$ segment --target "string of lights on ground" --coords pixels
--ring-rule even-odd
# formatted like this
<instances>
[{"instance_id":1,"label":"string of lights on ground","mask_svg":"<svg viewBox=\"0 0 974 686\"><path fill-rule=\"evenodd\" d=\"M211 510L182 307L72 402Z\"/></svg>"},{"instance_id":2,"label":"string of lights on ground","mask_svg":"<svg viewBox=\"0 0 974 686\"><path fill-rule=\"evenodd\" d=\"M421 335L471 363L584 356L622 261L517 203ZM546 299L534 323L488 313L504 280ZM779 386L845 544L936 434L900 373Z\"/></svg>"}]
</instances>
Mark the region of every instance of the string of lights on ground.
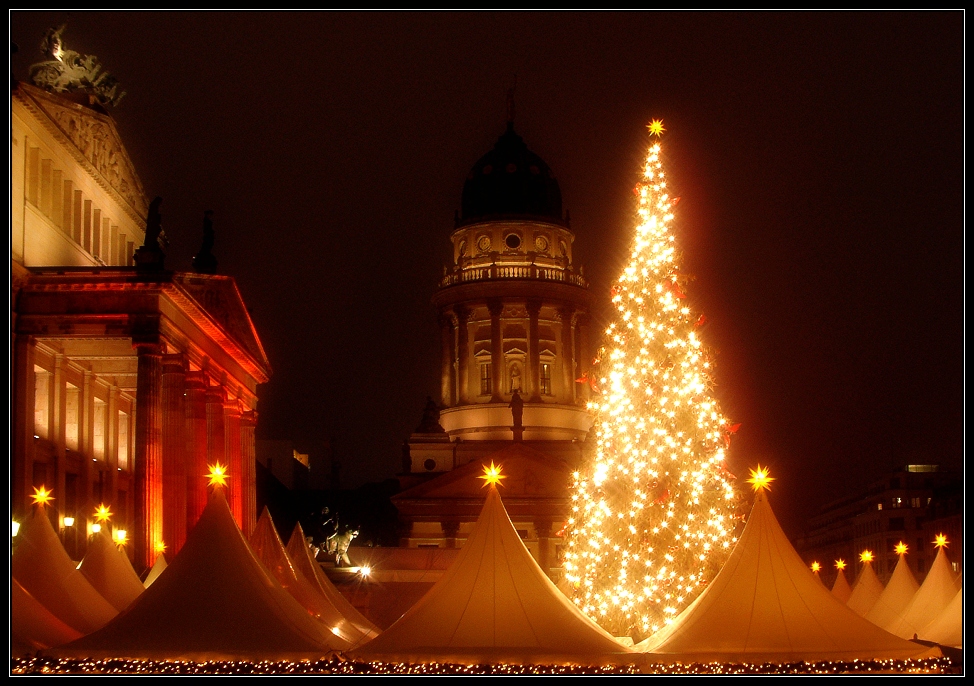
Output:
<instances>
[{"instance_id":1,"label":"string of lights on ground","mask_svg":"<svg viewBox=\"0 0 974 686\"><path fill-rule=\"evenodd\" d=\"M909 660L889 660L770 664L726 664L718 663L622 665L608 666L536 665L493 664L471 665L440 663L417 664L351 662L338 657L311 661L161 661L122 659L60 659L36 657L11 660L11 675L332 675L628 675L641 674L728 675L767 674L771 675L884 674L962 674L964 667L947 657Z\"/></svg>"}]
</instances>

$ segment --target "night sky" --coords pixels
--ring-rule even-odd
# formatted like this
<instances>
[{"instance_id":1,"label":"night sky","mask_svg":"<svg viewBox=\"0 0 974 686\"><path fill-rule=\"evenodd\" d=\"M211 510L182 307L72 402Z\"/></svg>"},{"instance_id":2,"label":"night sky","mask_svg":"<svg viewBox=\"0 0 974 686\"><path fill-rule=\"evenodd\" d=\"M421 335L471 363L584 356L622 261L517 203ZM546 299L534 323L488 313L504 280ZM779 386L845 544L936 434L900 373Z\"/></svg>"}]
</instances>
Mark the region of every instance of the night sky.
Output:
<instances>
[{"instance_id":1,"label":"night sky","mask_svg":"<svg viewBox=\"0 0 974 686\"><path fill-rule=\"evenodd\" d=\"M12 76L26 78L46 28L66 22L65 47L96 56L128 93L112 114L149 197L162 196L163 227L170 241L166 267L187 270L201 242L203 210L213 209L219 273L235 276L273 367L273 379L260 389L258 438L293 439L301 449L332 440L346 488L396 475L403 441L419 422L427 394L438 399L439 339L431 297L450 254L449 238L465 175L505 130L507 91L515 85L515 129L557 175L576 236L576 260L583 264L597 303L597 333L607 322L610 285L627 258L635 208L634 185L645 156L650 118L664 119L664 161L673 194L681 197L673 225L683 253L690 306L711 321L701 335L716 354L716 394L726 415L742 425L731 447L730 468L742 478L759 462L773 470L772 505L792 533L814 508L908 462L931 462L960 470L964 444L964 16L962 12L606 13L12 12Z\"/></svg>"}]
</instances>

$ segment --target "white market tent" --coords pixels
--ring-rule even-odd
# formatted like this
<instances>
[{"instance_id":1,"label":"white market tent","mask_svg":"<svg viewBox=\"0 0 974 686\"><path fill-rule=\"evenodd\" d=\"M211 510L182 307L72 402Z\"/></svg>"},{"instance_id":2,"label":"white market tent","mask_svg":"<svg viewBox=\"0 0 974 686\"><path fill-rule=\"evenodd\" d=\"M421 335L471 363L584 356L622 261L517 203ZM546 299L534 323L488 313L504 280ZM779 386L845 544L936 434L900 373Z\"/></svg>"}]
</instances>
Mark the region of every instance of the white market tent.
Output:
<instances>
[{"instance_id":1,"label":"white market tent","mask_svg":"<svg viewBox=\"0 0 974 686\"><path fill-rule=\"evenodd\" d=\"M852 593L852 589L846 578L844 568L839 568L831 591L834 596L843 603L847 603Z\"/></svg>"},{"instance_id":2,"label":"white market tent","mask_svg":"<svg viewBox=\"0 0 974 686\"><path fill-rule=\"evenodd\" d=\"M744 530L728 561L711 583L691 605L658 633L636 646L652 662L712 662L735 663L814 661L841 661L916 657L928 652L926 647L895 637L856 614L816 580L792 546L776 519L764 492L759 490Z\"/></svg>"},{"instance_id":3,"label":"white market tent","mask_svg":"<svg viewBox=\"0 0 974 686\"><path fill-rule=\"evenodd\" d=\"M109 538L105 532L99 531L91 536L88 541L88 549L78 568L99 593L119 611L126 609L145 589L128 558Z\"/></svg>"},{"instance_id":4,"label":"white market tent","mask_svg":"<svg viewBox=\"0 0 974 686\"><path fill-rule=\"evenodd\" d=\"M265 569L252 552L233 519L223 493L217 490L189 535L184 546L165 570L129 609L100 630L71 643L45 652L56 657L129 658L211 660L244 659L316 659L343 647L346 643L325 630Z\"/></svg>"},{"instance_id":5,"label":"white market tent","mask_svg":"<svg viewBox=\"0 0 974 686\"><path fill-rule=\"evenodd\" d=\"M363 639L371 639L380 633L379 628L354 607L326 576L317 561L313 558L300 523L296 523L286 549L296 569L304 575L307 580L339 610L346 620L351 623L358 633L362 635Z\"/></svg>"},{"instance_id":6,"label":"white market tent","mask_svg":"<svg viewBox=\"0 0 974 686\"><path fill-rule=\"evenodd\" d=\"M889 630L893 622L899 618L909 604L919 588L919 584L916 580L907 562L905 554L901 554L893 573L886 587L873 606L865 616L870 621L879 626Z\"/></svg>"},{"instance_id":7,"label":"white market tent","mask_svg":"<svg viewBox=\"0 0 974 686\"><path fill-rule=\"evenodd\" d=\"M872 567L871 562L863 562L859 575L852 589L852 593L847 602L848 606L861 616L865 617L875 604L884 591L884 587Z\"/></svg>"},{"instance_id":8,"label":"white market tent","mask_svg":"<svg viewBox=\"0 0 974 686\"><path fill-rule=\"evenodd\" d=\"M167 561L164 554L158 554L152 567L143 582L143 586L147 588L152 584L167 567Z\"/></svg>"},{"instance_id":9,"label":"white market tent","mask_svg":"<svg viewBox=\"0 0 974 686\"><path fill-rule=\"evenodd\" d=\"M496 487L492 485L478 520L453 563L436 584L407 612L380 635L362 647L350 652L349 657L353 660L414 663L430 661L469 664L512 662L520 664L566 664L593 665L632 662L635 655L578 610L551 582L535 561L514 529Z\"/></svg>"},{"instance_id":10,"label":"white market tent","mask_svg":"<svg viewBox=\"0 0 974 686\"><path fill-rule=\"evenodd\" d=\"M10 645L12 657L21 657L29 655L39 650L63 644L79 638L81 634L57 618L28 592L15 579L11 579L10 614Z\"/></svg>"},{"instance_id":11,"label":"white market tent","mask_svg":"<svg viewBox=\"0 0 974 686\"><path fill-rule=\"evenodd\" d=\"M959 589L951 601L941 614L922 629L918 633L920 639L934 642L941 645L957 648L963 648L963 606L962 589Z\"/></svg>"},{"instance_id":12,"label":"white market tent","mask_svg":"<svg viewBox=\"0 0 974 686\"><path fill-rule=\"evenodd\" d=\"M313 617L336 636L344 640L346 648L362 643L366 638L324 595L320 593L297 567L285 549L273 523L269 510L265 507L250 538L250 547L265 567L300 604Z\"/></svg>"},{"instance_id":13,"label":"white market tent","mask_svg":"<svg viewBox=\"0 0 974 686\"><path fill-rule=\"evenodd\" d=\"M11 558L11 576L20 583L25 590L59 619L83 635L99 629L115 617L118 611L98 592L78 569L65 550L44 509L37 509L20 528L15 549Z\"/></svg>"},{"instance_id":14,"label":"white market tent","mask_svg":"<svg viewBox=\"0 0 974 686\"><path fill-rule=\"evenodd\" d=\"M898 618L889 624L888 630L903 638L911 638L940 616L955 597L960 587L958 579L947 558L945 549L941 547L923 582L911 601Z\"/></svg>"}]
</instances>

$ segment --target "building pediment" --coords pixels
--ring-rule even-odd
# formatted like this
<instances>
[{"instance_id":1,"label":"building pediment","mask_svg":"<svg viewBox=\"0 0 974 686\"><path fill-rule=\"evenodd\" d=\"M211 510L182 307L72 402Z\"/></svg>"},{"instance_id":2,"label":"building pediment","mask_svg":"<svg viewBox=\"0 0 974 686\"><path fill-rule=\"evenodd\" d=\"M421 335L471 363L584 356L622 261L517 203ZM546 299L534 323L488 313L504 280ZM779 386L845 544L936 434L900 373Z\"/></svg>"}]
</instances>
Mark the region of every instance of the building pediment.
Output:
<instances>
[{"instance_id":1,"label":"building pediment","mask_svg":"<svg viewBox=\"0 0 974 686\"><path fill-rule=\"evenodd\" d=\"M20 100L75 159L99 185L116 195L133 219L141 223L147 215L148 205L143 186L122 143L113 119L108 114L103 114L63 96L49 93L40 88L24 83L18 83L12 97Z\"/></svg>"},{"instance_id":2,"label":"building pediment","mask_svg":"<svg viewBox=\"0 0 974 686\"><path fill-rule=\"evenodd\" d=\"M269 369L270 365L235 281L227 277L181 273L176 273L173 280L231 337L265 368Z\"/></svg>"}]
</instances>

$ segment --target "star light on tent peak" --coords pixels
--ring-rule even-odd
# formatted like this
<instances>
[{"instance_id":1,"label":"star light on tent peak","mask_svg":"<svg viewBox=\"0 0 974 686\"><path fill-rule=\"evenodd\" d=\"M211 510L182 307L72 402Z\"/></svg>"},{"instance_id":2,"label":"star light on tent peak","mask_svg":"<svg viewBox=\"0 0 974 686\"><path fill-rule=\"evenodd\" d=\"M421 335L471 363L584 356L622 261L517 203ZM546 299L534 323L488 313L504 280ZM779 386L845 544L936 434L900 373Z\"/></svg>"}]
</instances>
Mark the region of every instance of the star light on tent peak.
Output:
<instances>
[{"instance_id":1,"label":"star light on tent peak","mask_svg":"<svg viewBox=\"0 0 974 686\"><path fill-rule=\"evenodd\" d=\"M228 476L226 467L219 462L214 465L209 465L209 471L207 475L208 481L208 485L215 486L226 487Z\"/></svg>"},{"instance_id":2,"label":"star light on tent peak","mask_svg":"<svg viewBox=\"0 0 974 686\"><path fill-rule=\"evenodd\" d=\"M818 573L821 569L821 566L819 562L815 561L813 561L811 565L811 569L814 573Z\"/></svg>"},{"instance_id":3,"label":"star light on tent peak","mask_svg":"<svg viewBox=\"0 0 974 686\"><path fill-rule=\"evenodd\" d=\"M746 481L752 485L752 486L755 491L767 490L770 491L770 482L775 480L775 478L769 476L769 472L767 468L762 468L759 463L756 470L750 470L751 478Z\"/></svg>"},{"instance_id":4,"label":"star light on tent peak","mask_svg":"<svg viewBox=\"0 0 974 686\"><path fill-rule=\"evenodd\" d=\"M864 563L871 563L874 559L874 555L872 551L868 550L864 550L860 555L860 561Z\"/></svg>"},{"instance_id":5,"label":"star light on tent peak","mask_svg":"<svg viewBox=\"0 0 974 686\"><path fill-rule=\"evenodd\" d=\"M903 541L899 541L896 545L894 549L897 555L902 555L906 554L908 550L908 546Z\"/></svg>"},{"instance_id":6,"label":"star light on tent peak","mask_svg":"<svg viewBox=\"0 0 974 686\"><path fill-rule=\"evenodd\" d=\"M157 541L154 546L154 551L158 554L164 554L167 548L166 544L162 541Z\"/></svg>"},{"instance_id":7,"label":"star light on tent peak","mask_svg":"<svg viewBox=\"0 0 974 686\"><path fill-rule=\"evenodd\" d=\"M35 487L33 495L31 496L33 504L38 505L45 506L55 499L51 495L53 491L46 488L43 484L39 487Z\"/></svg>"},{"instance_id":8,"label":"star light on tent peak","mask_svg":"<svg viewBox=\"0 0 974 686\"><path fill-rule=\"evenodd\" d=\"M935 538L934 545L938 548L944 548L948 547L948 542L945 534L939 533Z\"/></svg>"},{"instance_id":9,"label":"star light on tent peak","mask_svg":"<svg viewBox=\"0 0 974 686\"><path fill-rule=\"evenodd\" d=\"M844 560L840 558L840 559L836 560L835 565L836 569L840 570L841 571L845 569L847 565L845 561Z\"/></svg>"},{"instance_id":10,"label":"star light on tent peak","mask_svg":"<svg viewBox=\"0 0 974 686\"><path fill-rule=\"evenodd\" d=\"M100 523L109 521L112 516L112 513L109 507L103 503L98 505L95 509L94 517L96 522Z\"/></svg>"},{"instance_id":11,"label":"star light on tent peak","mask_svg":"<svg viewBox=\"0 0 974 686\"><path fill-rule=\"evenodd\" d=\"M485 481L484 487L491 485L499 485L501 480L507 477L501 473L501 465L494 465L493 460L489 466L484 465L484 475L477 477Z\"/></svg>"}]
</instances>

